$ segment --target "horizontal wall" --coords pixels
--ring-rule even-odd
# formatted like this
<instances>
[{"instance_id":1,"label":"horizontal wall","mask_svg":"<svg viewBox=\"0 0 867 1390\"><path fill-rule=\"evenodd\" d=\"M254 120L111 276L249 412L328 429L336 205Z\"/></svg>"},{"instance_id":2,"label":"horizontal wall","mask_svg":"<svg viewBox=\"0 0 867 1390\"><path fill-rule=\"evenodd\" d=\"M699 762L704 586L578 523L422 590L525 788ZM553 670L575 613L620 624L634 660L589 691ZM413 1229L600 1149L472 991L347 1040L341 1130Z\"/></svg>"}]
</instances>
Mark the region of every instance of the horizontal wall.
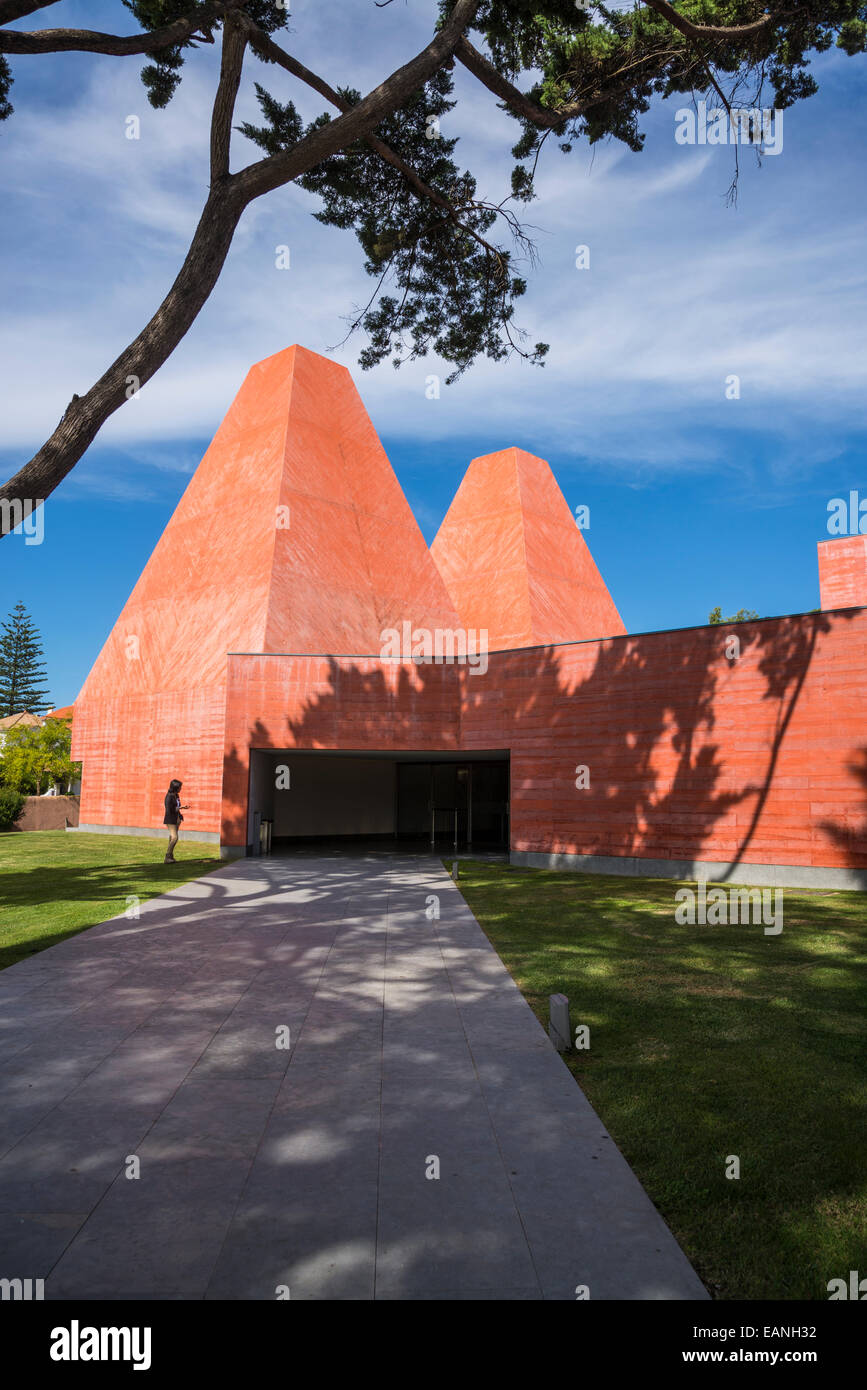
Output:
<instances>
[{"instance_id":1,"label":"horizontal wall","mask_svg":"<svg viewBox=\"0 0 867 1390\"><path fill-rule=\"evenodd\" d=\"M612 876L675 879L799 889L864 891L867 887L867 869L698 860L655 859L643 857L607 857L519 851L511 851L510 862L516 866Z\"/></svg>"},{"instance_id":2,"label":"horizontal wall","mask_svg":"<svg viewBox=\"0 0 867 1390\"><path fill-rule=\"evenodd\" d=\"M83 824L162 829L165 793L172 778L183 782L182 800L191 807L184 814L184 830L219 833L222 789L225 689L219 686L117 698L94 696L75 702L71 756L82 763L80 818Z\"/></svg>"},{"instance_id":3,"label":"horizontal wall","mask_svg":"<svg viewBox=\"0 0 867 1390\"><path fill-rule=\"evenodd\" d=\"M229 656L227 688L78 702L74 718L74 756L84 761L80 819L86 826L161 827L163 794L173 775L184 781L185 829L219 836L226 848L246 845L250 749L444 751L509 750L511 759L511 847L514 854L659 862L755 866L757 873L787 866L867 870L867 608L490 654L486 674L470 674L466 668L384 663L372 657Z\"/></svg>"},{"instance_id":4,"label":"horizontal wall","mask_svg":"<svg viewBox=\"0 0 867 1390\"><path fill-rule=\"evenodd\" d=\"M15 831L32 831L64 829L68 826L78 826L80 807L78 797L62 795L54 796L27 796L21 815L13 827Z\"/></svg>"},{"instance_id":5,"label":"horizontal wall","mask_svg":"<svg viewBox=\"0 0 867 1390\"><path fill-rule=\"evenodd\" d=\"M372 658L230 657L228 671L223 844L242 844L250 743L283 747L455 749L464 752L495 747L511 750L511 849L520 855L554 855L736 865L867 869L867 609L850 610L492 654L484 676L456 667L384 665Z\"/></svg>"},{"instance_id":6,"label":"horizontal wall","mask_svg":"<svg viewBox=\"0 0 867 1390\"><path fill-rule=\"evenodd\" d=\"M486 725L501 719L505 704L512 724L512 849L519 852L739 864L867 868L867 716L867 609L648 635L491 658L488 690L465 711L463 737L486 737Z\"/></svg>"}]
</instances>

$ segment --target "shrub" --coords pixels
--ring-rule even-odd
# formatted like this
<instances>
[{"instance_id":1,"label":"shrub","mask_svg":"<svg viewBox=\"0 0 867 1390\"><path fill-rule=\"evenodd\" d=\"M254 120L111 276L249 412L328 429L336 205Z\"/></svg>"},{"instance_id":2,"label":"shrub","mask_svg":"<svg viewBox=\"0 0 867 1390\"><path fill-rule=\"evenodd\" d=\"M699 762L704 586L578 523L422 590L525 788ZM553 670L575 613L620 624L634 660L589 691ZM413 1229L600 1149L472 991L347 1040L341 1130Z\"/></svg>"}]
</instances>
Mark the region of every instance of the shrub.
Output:
<instances>
[{"instance_id":1,"label":"shrub","mask_svg":"<svg viewBox=\"0 0 867 1390\"><path fill-rule=\"evenodd\" d=\"M10 830L22 812L26 799L24 795L11 786L0 786L0 832Z\"/></svg>"}]
</instances>

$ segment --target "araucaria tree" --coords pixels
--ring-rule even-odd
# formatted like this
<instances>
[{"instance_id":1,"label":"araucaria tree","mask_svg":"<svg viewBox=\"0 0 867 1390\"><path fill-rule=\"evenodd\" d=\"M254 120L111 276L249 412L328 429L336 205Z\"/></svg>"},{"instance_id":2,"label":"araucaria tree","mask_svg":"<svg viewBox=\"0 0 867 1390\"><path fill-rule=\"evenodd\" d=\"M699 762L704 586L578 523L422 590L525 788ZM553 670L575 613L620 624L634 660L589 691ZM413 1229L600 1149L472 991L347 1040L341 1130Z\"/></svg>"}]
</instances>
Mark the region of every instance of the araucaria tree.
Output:
<instances>
[{"instance_id":1,"label":"araucaria tree","mask_svg":"<svg viewBox=\"0 0 867 1390\"><path fill-rule=\"evenodd\" d=\"M47 691L41 688L46 674L46 669L43 661L40 635L27 613L23 603L19 602L0 628L0 718L27 710L32 714L41 714L51 707Z\"/></svg>"},{"instance_id":2,"label":"araucaria tree","mask_svg":"<svg viewBox=\"0 0 867 1390\"><path fill-rule=\"evenodd\" d=\"M197 228L173 286L142 331L87 391L74 395L52 436L0 491L0 519L4 535L57 487L128 395L130 380L141 386L155 375L191 326L219 277L239 220L251 202L292 181L319 198L314 215L324 222L355 232L376 289L356 325L368 335L360 360L366 368L390 356L398 363L436 350L459 374L481 355L497 360L517 352L535 364L544 361L546 344L528 344L514 321L515 303L527 288L517 265L532 261L532 246L516 211L533 198L534 172L547 144L567 155L577 141L614 137L637 152L643 145L640 121L654 95L708 96L733 119L737 108L785 108L817 90L808 68L810 55L836 45L850 55L865 52L867 12L862 0L642 0L626 13L610 10L602 0L440 0L438 22L429 42L366 94L304 67L277 38L288 25L287 0L226 0L216 4L183 0L122 0L142 29L131 35L58 28L28 32L8 26L57 0L0 0L0 120L11 115L9 62L74 51L104 54L109 61L148 55L141 74L152 106L166 106L197 46L221 41L221 64L210 116L210 179ZM439 117L454 109L452 72L459 62L517 122L510 174L504 167L503 190L482 193L473 174L455 163L456 138L439 138ZM256 82L263 124L240 127L263 151L261 158L232 172L229 157L235 104L247 56L270 69L272 91ZM330 109L305 124L292 99L293 83L315 90ZM337 24L361 0L329 0Z\"/></svg>"}]
</instances>

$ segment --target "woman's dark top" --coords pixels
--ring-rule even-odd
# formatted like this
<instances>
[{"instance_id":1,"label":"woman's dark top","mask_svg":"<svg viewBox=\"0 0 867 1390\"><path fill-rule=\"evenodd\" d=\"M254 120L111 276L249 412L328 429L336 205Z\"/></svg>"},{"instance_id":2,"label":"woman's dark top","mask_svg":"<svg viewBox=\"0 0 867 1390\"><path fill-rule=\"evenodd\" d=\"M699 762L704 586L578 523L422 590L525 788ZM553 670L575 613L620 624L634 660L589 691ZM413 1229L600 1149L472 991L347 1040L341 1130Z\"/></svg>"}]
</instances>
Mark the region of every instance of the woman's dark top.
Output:
<instances>
[{"instance_id":1,"label":"woman's dark top","mask_svg":"<svg viewBox=\"0 0 867 1390\"><path fill-rule=\"evenodd\" d=\"M180 815L180 798L178 794L173 792L167 792L165 798L165 807L164 824L169 825L177 825L182 818Z\"/></svg>"}]
</instances>

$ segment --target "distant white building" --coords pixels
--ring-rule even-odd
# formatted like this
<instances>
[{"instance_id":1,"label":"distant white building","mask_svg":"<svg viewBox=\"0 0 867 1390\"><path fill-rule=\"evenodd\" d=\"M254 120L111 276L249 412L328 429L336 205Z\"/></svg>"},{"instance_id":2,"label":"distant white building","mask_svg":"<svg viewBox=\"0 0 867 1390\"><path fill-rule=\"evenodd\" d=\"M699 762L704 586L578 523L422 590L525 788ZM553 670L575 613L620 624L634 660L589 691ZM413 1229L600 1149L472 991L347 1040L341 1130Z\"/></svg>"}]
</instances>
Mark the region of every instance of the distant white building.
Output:
<instances>
[{"instance_id":1,"label":"distant white building","mask_svg":"<svg viewBox=\"0 0 867 1390\"><path fill-rule=\"evenodd\" d=\"M44 723L44 717L34 715L27 711L21 712L0 718L0 751L4 745L8 731L16 727L41 727Z\"/></svg>"}]
</instances>

